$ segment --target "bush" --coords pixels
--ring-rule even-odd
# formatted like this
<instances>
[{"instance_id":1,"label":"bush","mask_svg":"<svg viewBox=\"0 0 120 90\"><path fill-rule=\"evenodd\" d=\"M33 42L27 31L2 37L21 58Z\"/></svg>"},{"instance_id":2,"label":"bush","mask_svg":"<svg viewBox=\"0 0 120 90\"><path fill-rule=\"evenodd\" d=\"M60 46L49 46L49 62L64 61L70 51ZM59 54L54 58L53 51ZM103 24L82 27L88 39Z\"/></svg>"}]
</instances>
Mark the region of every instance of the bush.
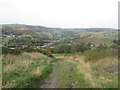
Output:
<instances>
[{"instance_id":1,"label":"bush","mask_svg":"<svg viewBox=\"0 0 120 90\"><path fill-rule=\"evenodd\" d=\"M44 49L39 48L39 50L38 48L36 49L38 53L39 52L42 53L48 56L53 58L54 57L51 52L48 51Z\"/></svg>"},{"instance_id":2,"label":"bush","mask_svg":"<svg viewBox=\"0 0 120 90\"><path fill-rule=\"evenodd\" d=\"M6 47L2 47L2 54L15 54L16 55L21 54L21 50L19 49L11 49Z\"/></svg>"},{"instance_id":3,"label":"bush","mask_svg":"<svg viewBox=\"0 0 120 90\"><path fill-rule=\"evenodd\" d=\"M20 48L21 49L17 48L11 49L7 47L2 47L2 54L13 54L18 55L22 53L23 52L39 52L43 54L53 58L54 56L53 57L52 53L45 49L41 48L38 49L37 47L37 49L32 47Z\"/></svg>"},{"instance_id":4,"label":"bush","mask_svg":"<svg viewBox=\"0 0 120 90\"><path fill-rule=\"evenodd\" d=\"M54 53L70 53L71 51L70 52L71 46L69 45L61 44L63 45L59 45L54 48Z\"/></svg>"},{"instance_id":5,"label":"bush","mask_svg":"<svg viewBox=\"0 0 120 90\"><path fill-rule=\"evenodd\" d=\"M108 56L111 56L116 57L118 54L117 50L109 48L97 48L93 50L91 50L85 53L85 61L87 61L94 62L104 58Z\"/></svg>"},{"instance_id":6,"label":"bush","mask_svg":"<svg viewBox=\"0 0 120 90\"><path fill-rule=\"evenodd\" d=\"M106 53L101 51L102 52L91 51L89 52L87 52L85 56L85 61L96 61L100 59L105 58L107 56Z\"/></svg>"},{"instance_id":7,"label":"bush","mask_svg":"<svg viewBox=\"0 0 120 90\"><path fill-rule=\"evenodd\" d=\"M117 49L119 48L119 45L115 44L114 44L110 46L110 48Z\"/></svg>"},{"instance_id":8,"label":"bush","mask_svg":"<svg viewBox=\"0 0 120 90\"><path fill-rule=\"evenodd\" d=\"M90 49L90 47L85 45L86 44L75 44L77 45L73 45L71 49L72 54L73 53L78 52L76 53L80 52L83 53L88 50Z\"/></svg>"},{"instance_id":9,"label":"bush","mask_svg":"<svg viewBox=\"0 0 120 90\"><path fill-rule=\"evenodd\" d=\"M23 48L22 50L28 52L37 52L37 50L31 47L25 47L27 48Z\"/></svg>"},{"instance_id":10,"label":"bush","mask_svg":"<svg viewBox=\"0 0 120 90\"><path fill-rule=\"evenodd\" d=\"M54 53L76 53L80 52L83 53L88 50L90 49L90 47L82 43L80 44L66 45L64 44L56 46L54 49Z\"/></svg>"}]
</instances>

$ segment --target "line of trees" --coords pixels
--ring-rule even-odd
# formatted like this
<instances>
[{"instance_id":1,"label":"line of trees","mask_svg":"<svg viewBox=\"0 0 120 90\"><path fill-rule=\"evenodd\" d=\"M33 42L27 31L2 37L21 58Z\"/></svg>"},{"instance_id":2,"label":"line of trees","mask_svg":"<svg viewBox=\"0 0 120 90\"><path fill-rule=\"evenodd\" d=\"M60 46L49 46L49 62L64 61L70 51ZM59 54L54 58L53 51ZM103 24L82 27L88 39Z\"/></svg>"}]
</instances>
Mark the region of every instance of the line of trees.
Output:
<instances>
[{"instance_id":1,"label":"line of trees","mask_svg":"<svg viewBox=\"0 0 120 90\"><path fill-rule=\"evenodd\" d=\"M88 46L83 43L79 44L67 45L64 44L60 45L59 45L52 49L51 52L56 53L78 53L79 52L84 53L85 51L90 49L90 46Z\"/></svg>"},{"instance_id":2,"label":"line of trees","mask_svg":"<svg viewBox=\"0 0 120 90\"><path fill-rule=\"evenodd\" d=\"M2 46L2 54L9 54L18 55L24 52L37 52L41 53L45 55L53 58L54 57L51 52L43 48L36 48L32 47L18 48L12 49L4 46L3 48Z\"/></svg>"}]
</instances>

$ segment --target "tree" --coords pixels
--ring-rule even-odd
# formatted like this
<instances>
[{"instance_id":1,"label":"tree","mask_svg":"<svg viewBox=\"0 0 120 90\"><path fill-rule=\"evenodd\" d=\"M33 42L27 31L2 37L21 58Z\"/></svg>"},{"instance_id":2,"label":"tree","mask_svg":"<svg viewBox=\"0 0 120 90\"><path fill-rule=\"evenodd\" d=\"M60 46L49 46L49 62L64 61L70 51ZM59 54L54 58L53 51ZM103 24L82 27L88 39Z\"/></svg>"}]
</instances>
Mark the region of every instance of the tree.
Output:
<instances>
[{"instance_id":1,"label":"tree","mask_svg":"<svg viewBox=\"0 0 120 90\"><path fill-rule=\"evenodd\" d=\"M113 40L113 43L116 44L119 42L117 40Z\"/></svg>"},{"instance_id":2,"label":"tree","mask_svg":"<svg viewBox=\"0 0 120 90\"><path fill-rule=\"evenodd\" d=\"M72 45L68 45L62 44L63 45L59 45L54 48L55 51L53 52L58 53L70 53L71 51L70 52L71 46Z\"/></svg>"},{"instance_id":3,"label":"tree","mask_svg":"<svg viewBox=\"0 0 120 90\"><path fill-rule=\"evenodd\" d=\"M89 43L86 45L90 47L91 45L91 43Z\"/></svg>"},{"instance_id":4,"label":"tree","mask_svg":"<svg viewBox=\"0 0 120 90\"><path fill-rule=\"evenodd\" d=\"M71 51L73 53L78 52L76 53L80 52L85 53L83 52L90 49L90 47L86 46L86 45L82 43L80 44L76 44L72 46Z\"/></svg>"}]
</instances>

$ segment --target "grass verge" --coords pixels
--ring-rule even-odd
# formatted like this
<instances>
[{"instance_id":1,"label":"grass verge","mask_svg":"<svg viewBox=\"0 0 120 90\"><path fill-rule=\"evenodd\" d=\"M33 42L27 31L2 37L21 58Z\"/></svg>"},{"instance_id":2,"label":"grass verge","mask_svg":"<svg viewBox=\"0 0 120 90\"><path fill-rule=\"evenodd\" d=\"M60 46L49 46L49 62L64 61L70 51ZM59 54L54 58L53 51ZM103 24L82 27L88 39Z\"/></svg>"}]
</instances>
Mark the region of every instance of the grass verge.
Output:
<instances>
[{"instance_id":1,"label":"grass verge","mask_svg":"<svg viewBox=\"0 0 120 90\"><path fill-rule=\"evenodd\" d=\"M86 81L83 74L77 71L79 70L76 68L76 64L74 64L70 62L64 60L62 61L61 61L55 64L55 69L57 73L56 72L57 76L57 87L60 88L88 88L92 87L90 83L88 82L90 81Z\"/></svg>"},{"instance_id":2,"label":"grass verge","mask_svg":"<svg viewBox=\"0 0 120 90\"><path fill-rule=\"evenodd\" d=\"M17 55L19 56L12 55L8 55L3 57L3 81L2 85L3 84L2 88L39 88L39 86L43 83L45 79L52 70L52 64L51 66L52 59L47 57L35 58L25 55ZM37 83L38 82L40 83Z\"/></svg>"}]
</instances>

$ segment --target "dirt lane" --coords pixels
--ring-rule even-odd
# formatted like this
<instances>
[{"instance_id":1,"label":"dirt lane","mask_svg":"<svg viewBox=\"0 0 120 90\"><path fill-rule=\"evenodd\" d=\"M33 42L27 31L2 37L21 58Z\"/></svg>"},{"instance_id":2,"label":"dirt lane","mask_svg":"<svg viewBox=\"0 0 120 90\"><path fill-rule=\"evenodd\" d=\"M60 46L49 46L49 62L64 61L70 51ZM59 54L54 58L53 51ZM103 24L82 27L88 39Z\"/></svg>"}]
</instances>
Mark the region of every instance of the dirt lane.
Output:
<instances>
[{"instance_id":1,"label":"dirt lane","mask_svg":"<svg viewBox=\"0 0 120 90\"><path fill-rule=\"evenodd\" d=\"M53 71L47 78L46 77L45 84L40 87L43 88L57 88L56 85L57 78L56 77L56 73L53 65Z\"/></svg>"}]
</instances>

